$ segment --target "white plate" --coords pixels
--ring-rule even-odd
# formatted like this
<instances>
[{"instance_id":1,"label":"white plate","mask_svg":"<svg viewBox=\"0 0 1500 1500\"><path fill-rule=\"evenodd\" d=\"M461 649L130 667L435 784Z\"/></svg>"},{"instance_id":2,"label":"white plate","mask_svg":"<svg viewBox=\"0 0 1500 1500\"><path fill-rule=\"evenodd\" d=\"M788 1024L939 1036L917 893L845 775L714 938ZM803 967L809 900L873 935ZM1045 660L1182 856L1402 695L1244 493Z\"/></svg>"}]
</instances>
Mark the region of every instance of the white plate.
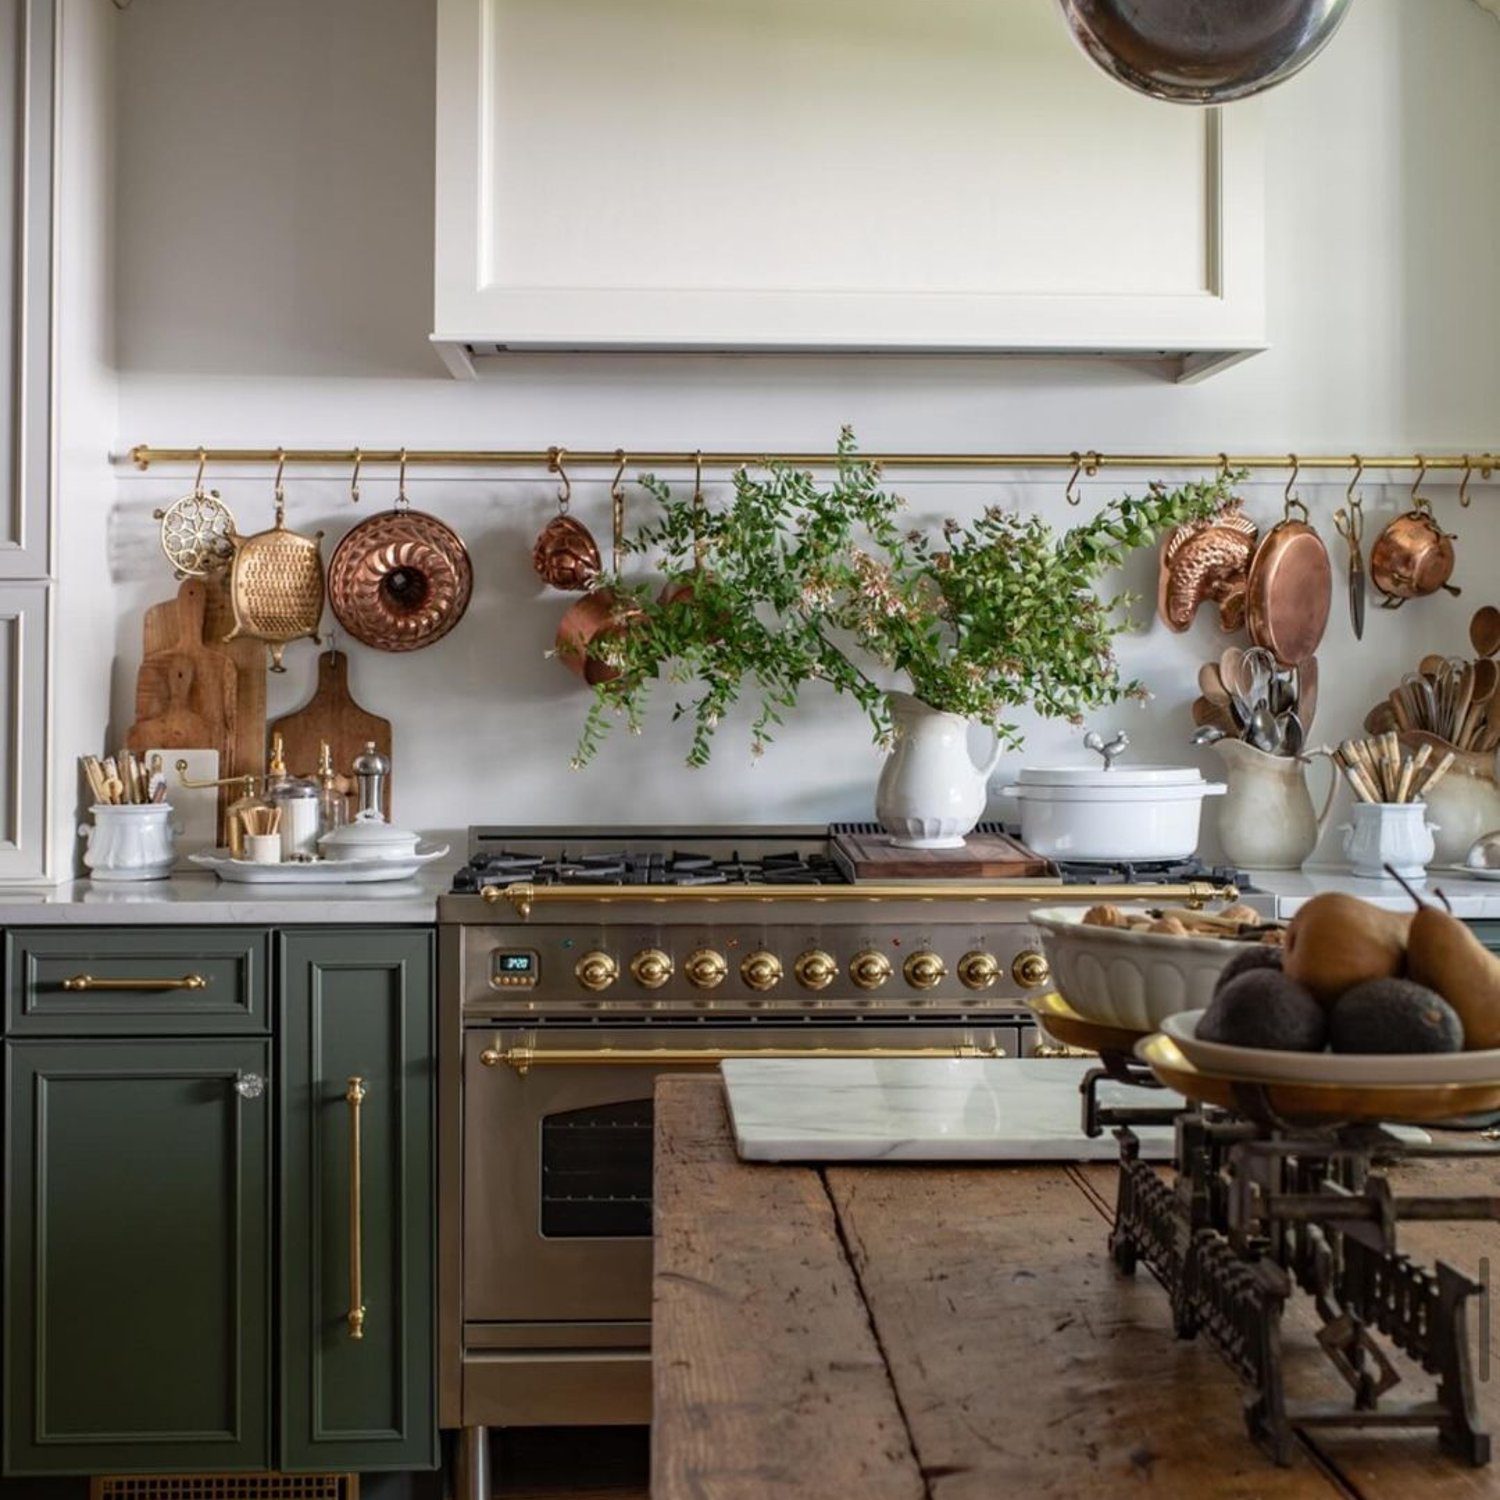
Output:
<instances>
[{"instance_id":1,"label":"white plate","mask_svg":"<svg viewBox=\"0 0 1500 1500\"><path fill-rule=\"evenodd\" d=\"M1487 1083L1500 1080L1500 1048L1445 1054L1360 1054L1314 1053L1249 1048L1199 1040L1195 1031L1204 1011L1196 1010L1165 1017L1160 1028L1200 1070L1224 1076L1265 1081L1360 1085L1394 1085Z\"/></svg>"},{"instance_id":2,"label":"white plate","mask_svg":"<svg viewBox=\"0 0 1500 1500\"><path fill-rule=\"evenodd\" d=\"M1445 867L1433 867L1428 874L1449 871L1462 877L1482 881L1500 881L1500 867L1479 867L1464 865L1454 865Z\"/></svg>"},{"instance_id":3,"label":"white plate","mask_svg":"<svg viewBox=\"0 0 1500 1500\"><path fill-rule=\"evenodd\" d=\"M424 866L447 855L450 846L444 845L422 850L401 858L381 860L320 860L315 862L263 864L232 857L225 848L189 856L191 863L212 871L223 881L251 884L341 884L382 882L409 879Z\"/></svg>"}]
</instances>

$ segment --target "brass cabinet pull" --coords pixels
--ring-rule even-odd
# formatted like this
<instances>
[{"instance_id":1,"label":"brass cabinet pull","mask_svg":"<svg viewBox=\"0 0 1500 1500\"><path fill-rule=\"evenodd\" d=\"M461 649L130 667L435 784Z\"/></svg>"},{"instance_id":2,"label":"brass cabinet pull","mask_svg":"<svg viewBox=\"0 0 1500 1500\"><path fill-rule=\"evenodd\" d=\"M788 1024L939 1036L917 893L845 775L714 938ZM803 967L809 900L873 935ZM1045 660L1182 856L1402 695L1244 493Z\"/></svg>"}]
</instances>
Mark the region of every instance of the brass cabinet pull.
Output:
<instances>
[{"instance_id":1,"label":"brass cabinet pull","mask_svg":"<svg viewBox=\"0 0 1500 1500\"><path fill-rule=\"evenodd\" d=\"M350 1339L359 1340L363 1339L366 1310L363 1299L362 1250L362 1183L361 1108L367 1093L365 1082L360 1076L350 1076L345 1097L349 1110L349 1230L350 1264L349 1274L350 1304L346 1317Z\"/></svg>"},{"instance_id":2,"label":"brass cabinet pull","mask_svg":"<svg viewBox=\"0 0 1500 1500\"><path fill-rule=\"evenodd\" d=\"M174 991L180 990L199 991L208 988L208 979L201 974L191 973L181 977L169 978L98 978L87 973L65 978L60 985L64 991L77 992Z\"/></svg>"},{"instance_id":3,"label":"brass cabinet pull","mask_svg":"<svg viewBox=\"0 0 1500 1500\"><path fill-rule=\"evenodd\" d=\"M538 1049L526 1046L486 1049L479 1054L482 1065L492 1068L504 1064L523 1076L534 1066L620 1066L678 1064L708 1065L735 1059L851 1059L998 1058L1007 1056L1003 1047L961 1042L949 1046L900 1048L808 1048L786 1047L739 1048L642 1048Z\"/></svg>"}]
</instances>

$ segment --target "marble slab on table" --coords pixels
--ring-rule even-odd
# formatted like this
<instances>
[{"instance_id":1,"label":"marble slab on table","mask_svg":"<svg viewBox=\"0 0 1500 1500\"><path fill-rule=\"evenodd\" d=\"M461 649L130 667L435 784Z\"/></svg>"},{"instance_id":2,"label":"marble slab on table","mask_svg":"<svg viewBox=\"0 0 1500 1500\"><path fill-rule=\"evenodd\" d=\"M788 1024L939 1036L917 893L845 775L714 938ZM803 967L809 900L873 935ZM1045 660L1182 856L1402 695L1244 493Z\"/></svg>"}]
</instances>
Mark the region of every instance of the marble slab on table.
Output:
<instances>
[{"instance_id":1,"label":"marble slab on table","mask_svg":"<svg viewBox=\"0 0 1500 1500\"><path fill-rule=\"evenodd\" d=\"M743 1159L770 1161L1085 1161L1117 1159L1119 1146L1110 1132L1093 1141L1082 1134L1080 1083L1094 1063L1088 1059L729 1059L722 1066L738 1153ZM1102 1102L1149 1107L1181 1100L1177 1094L1110 1083L1102 1085ZM1143 1157L1170 1160L1174 1134L1169 1127L1138 1128Z\"/></svg>"}]
</instances>

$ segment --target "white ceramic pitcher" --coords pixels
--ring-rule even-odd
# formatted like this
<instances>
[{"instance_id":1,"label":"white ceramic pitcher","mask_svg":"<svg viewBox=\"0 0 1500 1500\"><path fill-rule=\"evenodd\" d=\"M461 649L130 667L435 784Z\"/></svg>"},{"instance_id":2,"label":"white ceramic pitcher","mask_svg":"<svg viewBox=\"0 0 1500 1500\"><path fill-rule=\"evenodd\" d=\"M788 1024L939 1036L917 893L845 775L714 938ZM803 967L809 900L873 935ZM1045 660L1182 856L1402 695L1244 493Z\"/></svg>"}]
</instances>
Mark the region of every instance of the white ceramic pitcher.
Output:
<instances>
[{"instance_id":1,"label":"white ceramic pitcher","mask_svg":"<svg viewBox=\"0 0 1500 1500\"><path fill-rule=\"evenodd\" d=\"M1321 808L1315 812L1305 772L1313 756L1275 756L1242 740L1224 737L1212 746L1226 762L1228 791L1220 805L1218 831L1225 858L1241 869L1283 870L1300 868L1316 847L1331 807L1339 776L1330 767L1330 783Z\"/></svg>"},{"instance_id":2,"label":"white ceramic pitcher","mask_svg":"<svg viewBox=\"0 0 1500 1500\"><path fill-rule=\"evenodd\" d=\"M969 721L959 715L936 710L909 694L894 692L887 695L894 726L894 745L880 776L876 797L876 816L899 847L934 849L961 847L986 807L988 781L1001 757L1004 747L998 740L986 764L975 765L968 748Z\"/></svg>"}]
</instances>

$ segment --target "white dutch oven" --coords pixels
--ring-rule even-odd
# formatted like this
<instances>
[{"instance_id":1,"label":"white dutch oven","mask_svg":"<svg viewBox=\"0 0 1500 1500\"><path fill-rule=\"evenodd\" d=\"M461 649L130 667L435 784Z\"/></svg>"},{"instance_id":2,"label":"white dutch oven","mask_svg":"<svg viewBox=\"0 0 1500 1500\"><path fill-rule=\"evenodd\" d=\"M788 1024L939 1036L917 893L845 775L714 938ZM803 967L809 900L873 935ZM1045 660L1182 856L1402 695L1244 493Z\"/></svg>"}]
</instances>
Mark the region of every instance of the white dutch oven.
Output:
<instances>
[{"instance_id":1,"label":"white dutch oven","mask_svg":"<svg viewBox=\"0 0 1500 1500\"><path fill-rule=\"evenodd\" d=\"M1118 767L1076 766L1023 768L1015 785L1004 788L1004 794L1019 800L1022 842L1038 855L1066 860L1141 861L1185 859L1197 851L1203 798L1225 794L1226 784L1206 782L1195 767L1151 766Z\"/></svg>"}]
</instances>

